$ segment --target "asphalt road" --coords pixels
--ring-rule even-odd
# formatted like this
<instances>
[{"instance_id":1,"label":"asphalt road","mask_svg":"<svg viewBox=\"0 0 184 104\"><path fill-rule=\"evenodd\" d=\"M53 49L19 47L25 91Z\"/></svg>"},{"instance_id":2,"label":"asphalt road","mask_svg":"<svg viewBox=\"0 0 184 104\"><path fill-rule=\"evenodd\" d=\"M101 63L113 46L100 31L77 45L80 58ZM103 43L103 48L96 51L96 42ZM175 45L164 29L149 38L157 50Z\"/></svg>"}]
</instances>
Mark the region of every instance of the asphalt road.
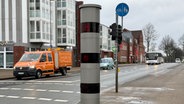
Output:
<instances>
[{"instance_id":1,"label":"asphalt road","mask_svg":"<svg viewBox=\"0 0 184 104\"><path fill-rule=\"evenodd\" d=\"M64 77L62 76L54 76L47 78L36 79L32 78L28 78L21 80L12 79L0 81L0 104L24 104L22 103L31 104L77 104L80 100L80 73L71 73ZM134 80L138 79L143 78L149 75L158 76L166 73L173 70L172 66L176 66L179 64L175 63L173 64L151 65L147 66L149 65L141 64L143 65L124 66L120 67L119 78L119 84L120 86L126 84L126 82L134 82ZM104 102L107 100L111 100L114 98L110 99L105 99L105 97L104 93L110 90L111 92L114 87L115 83L115 70L101 70L101 88L102 102Z\"/></svg>"}]
</instances>

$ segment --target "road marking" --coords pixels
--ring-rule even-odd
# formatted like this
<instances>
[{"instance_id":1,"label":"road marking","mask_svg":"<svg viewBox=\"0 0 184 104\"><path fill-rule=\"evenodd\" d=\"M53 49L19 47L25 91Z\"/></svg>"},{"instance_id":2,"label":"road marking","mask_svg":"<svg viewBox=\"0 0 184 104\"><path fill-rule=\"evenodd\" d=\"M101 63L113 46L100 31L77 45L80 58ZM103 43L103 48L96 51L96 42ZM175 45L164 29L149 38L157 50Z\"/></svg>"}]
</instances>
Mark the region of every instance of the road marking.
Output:
<instances>
[{"instance_id":1,"label":"road marking","mask_svg":"<svg viewBox=\"0 0 184 104\"><path fill-rule=\"evenodd\" d=\"M73 93L77 93L77 94L81 92L69 91L55 90L41 89L35 89L23 88L25 89L19 88L0 88L0 90L6 90L19 91L33 91L44 92L48 91L46 92L55 92L60 93L60 92L64 93L68 93L72 94Z\"/></svg>"},{"instance_id":2,"label":"road marking","mask_svg":"<svg viewBox=\"0 0 184 104\"><path fill-rule=\"evenodd\" d=\"M51 85L53 84L51 83L50 83L47 82L42 84Z\"/></svg>"},{"instance_id":3,"label":"road marking","mask_svg":"<svg viewBox=\"0 0 184 104\"><path fill-rule=\"evenodd\" d=\"M38 100L49 101L53 100L52 99L48 98L38 98Z\"/></svg>"},{"instance_id":4,"label":"road marking","mask_svg":"<svg viewBox=\"0 0 184 104\"><path fill-rule=\"evenodd\" d=\"M60 90L47 90L50 92L60 92Z\"/></svg>"},{"instance_id":5,"label":"road marking","mask_svg":"<svg viewBox=\"0 0 184 104\"><path fill-rule=\"evenodd\" d=\"M20 88L11 88L11 90L23 90Z\"/></svg>"},{"instance_id":6,"label":"road marking","mask_svg":"<svg viewBox=\"0 0 184 104\"><path fill-rule=\"evenodd\" d=\"M61 91L64 93L74 93L74 91Z\"/></svg>"},{"instance_id":7,"label":"road marking","mask_svg":"<svg viewBox=\"0 0 184 104\"><path fill-rule=\"evenodd\" d=\"M48 90L45 89L36 89L36 91L38 91L43 92Z\"/></svg>"},{"instance_id":8,"label":"road marking","mask_svg":"<svg viewBox=\"0 0 184 104\"><path fill-rule=\"evenodd\" d=\"M43 83L36 83L38 82L34 83L34 84L38 84L39 85Z\"/></svg>"},{"instance_id":9,"label":"road marking","mask_svg":"<svg viewBox=\"0 0 184 104\"><path fill-rule=\"evenodd\" d=\"M17 99L30 100L35 100L46 101L50 101L61 102L66 103L70 101L66 100L58 99L53 100L55 99L46 98L42 98L30 97L24 97L16 96L12 96L0 95L0 98L4 98L4 97L8 98Z\"/></svg>"},{"instance_id":10,"label":"road marking","mask_svg":"<svg viewBox=\"0 0 184 104\"><path fill-rule=\"evenodd\" d=\"M28 99L33 100L37 98L35 97L22 97L22 99Z\"/></svg>"},{"instance_id":11,"label":"road marking","mask_svg":"<svg viewBox=\"0 0 184 104\"><path fill-rule=\"evenodd\" d=\"M21 98L18 96L5 96L8 98L12 98L16 99L17 98Z\"/></svg>"},{"instance_id":12,"label":"road marking","mask_svg":"<svg viewBox=\"0 0 184 104\"><path fill-rule=\"evenodd\" d=\"M0 88L0 90L8 90L10 88Z\"/></svg>"},{"instance_id":13,"label":"road marking","mask_svg":"<svg viewBox=\"0 0 184 104\"><path fill-rule=\"evenodd\" d=\"M75 92L78 94L80 94L80 92Z\"/></svg>"},{"instance_id":14,"label":"road marking","mask_svg":"<svg viewBox=\"0 0 184 104\"><path fill-rule=\"evenodd\" d=\"M11 83L16 84L14 83L20 84L24 83L25 84L40 83L71 83L76 82L81 80L69 81L39 81L35 80L31 80L29 81L0 81L0 84L13 84Z\"/></svg>"},{"instance_id":15,"label":"road marking","mask_svg":"<svg viewBox=\"0 0 184 104\"><path fill-rule=\"evenodd\" d=\"M103 86L103 85L100 87L105 88L109 86Z\"/></svg>"},{"instance_id":16,"label":"road marking","mask_svg":"<svg viewBox=\"0 0 184 104\"><path fill-rule=\"evenodd\" d=\"M175 89L164 87L159 87L161 88L157 87L125 87L122 89L129 90L133 90L146 91L162 91L171 90L175 90Z\"/></svg>"},{"instance_id":17,"label":"road marking","mask_svg":"<svg viewBox=\"0 0 184 104\"><path fill-rule=\"evenodd\" d=\"M66 85L70 85L71 86L75 84L64 84Z\"/></svg>"},{"instance_id":18,"label":"road marking","mask_svg":"<svg viewBox=\"0 0 184 104\"><path fill-rule=\"evenodd\" d=\"M57 99L53 101L59 102L63 102L67 103L69 101L67 100L63 100Z\"/></svg>"},{"instance_id":19,"label":"road marking","mask_svg":"<svg viewBox=\"0 0 184 104\"><path fill-rule=\"evenodd\" d=\"M33 91L35 89L30 89L26 88L22 90L29 91Z\"/></svg>"},{"instance_id":20,"label":"road marking","mask_svg":"<svg viewBox=\"0 0 184 104\"><path fill-rule=\"evenodd\" d=\"M5 97L7 95L0 95L1 98Z\"/></svg>"}]
</instances>

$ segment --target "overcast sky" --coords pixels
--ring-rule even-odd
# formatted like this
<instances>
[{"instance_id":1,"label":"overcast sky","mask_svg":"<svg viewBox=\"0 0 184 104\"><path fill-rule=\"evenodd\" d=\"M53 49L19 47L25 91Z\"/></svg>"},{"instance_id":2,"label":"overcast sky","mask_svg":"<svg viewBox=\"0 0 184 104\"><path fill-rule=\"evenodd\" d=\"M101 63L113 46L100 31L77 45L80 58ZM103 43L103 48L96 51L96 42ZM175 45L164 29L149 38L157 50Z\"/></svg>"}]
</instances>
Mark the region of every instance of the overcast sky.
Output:
<instances>
[{"instance_id":1,"label":"overcast sky","mask_svg":"<svg viewBox=\"0 0 184 104\"><path fill-rule=\"evenodd\" d=\"M177 44L178 40L184 32L184 0L76 0L79 1L84 1L84 4L98 4L102 6L101 13L100 22L105 25L108 26L115 22L115 9L118 4L123 2L127 4L129 7L129 13L125 16L123 17L124 21L123 27L128 29L131 30L142 30L145 25L149 23L153 24L155 28L155 29L159 35L158 41L160 42L164 36L168 35L175 40ZM119 24L121 24L121 18L119 18ZM159 42L157 45L160 44Z\"/></svg>"}]
</instances>

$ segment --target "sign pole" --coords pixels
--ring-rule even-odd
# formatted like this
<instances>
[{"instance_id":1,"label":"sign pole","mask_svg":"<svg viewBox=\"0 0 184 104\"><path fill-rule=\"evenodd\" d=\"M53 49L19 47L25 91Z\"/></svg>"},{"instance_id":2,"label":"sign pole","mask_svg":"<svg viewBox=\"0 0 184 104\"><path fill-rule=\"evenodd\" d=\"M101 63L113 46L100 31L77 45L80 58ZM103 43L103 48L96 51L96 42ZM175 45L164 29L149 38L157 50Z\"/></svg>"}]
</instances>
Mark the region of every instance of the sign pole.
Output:
<instances>
[{"instance_id":1,"label":"sign pole","mask_svg":"<svg viewBox=\"0 0 184 104\"><path fill-rule=\"evenodd\" d=\"M122 19L121 23L122 21L121 26L122 24L122 28L123 30L123 16L127 15L128 11L129 13L129 8L127 4L123 3L121 3L117 5L116 10L116 21L117 29L115 30L117 30L116 34L117 32L116 37L116 49L117 47L116 54L116 93L118 93L118 50L119 46L118 41L118 16L121 16L122 18L120 19Z\"/></svg>"},{"instance_id":2,"label":"sign pole","mask_svg":"<svg viewBox=\"0 0 184 104\"><path fill-rule=\"evenodd\" d=\"M116 13L116 26L117 24L116 31L116 38L115 42L116 48L116 76L115 74L116 78L115 80L116 84L116 86L115 90L116 88L116 93L118 93L118 15Z\"/></svg>"}]
</instances>

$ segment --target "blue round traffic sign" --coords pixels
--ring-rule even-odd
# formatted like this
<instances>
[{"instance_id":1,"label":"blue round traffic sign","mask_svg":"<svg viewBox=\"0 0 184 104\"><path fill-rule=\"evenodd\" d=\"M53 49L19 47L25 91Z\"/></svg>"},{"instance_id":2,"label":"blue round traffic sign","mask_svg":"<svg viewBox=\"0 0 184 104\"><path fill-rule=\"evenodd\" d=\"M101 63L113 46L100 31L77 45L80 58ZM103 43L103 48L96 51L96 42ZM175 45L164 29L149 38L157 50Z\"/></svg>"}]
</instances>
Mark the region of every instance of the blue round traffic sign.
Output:
<instances>
[{"instance_id":1,"label":"blue round traffic sign","mask_svg":"<svg viewBox=\"0 0 184 104\"><path fill-rule=\"evenodd\" d=\"M116 14L118 14L120 16L124 16L128 14L129 10L129 8L127 4L125 3L121 3L117 5L116 10Z\"/></svg>"}]
</instances>

